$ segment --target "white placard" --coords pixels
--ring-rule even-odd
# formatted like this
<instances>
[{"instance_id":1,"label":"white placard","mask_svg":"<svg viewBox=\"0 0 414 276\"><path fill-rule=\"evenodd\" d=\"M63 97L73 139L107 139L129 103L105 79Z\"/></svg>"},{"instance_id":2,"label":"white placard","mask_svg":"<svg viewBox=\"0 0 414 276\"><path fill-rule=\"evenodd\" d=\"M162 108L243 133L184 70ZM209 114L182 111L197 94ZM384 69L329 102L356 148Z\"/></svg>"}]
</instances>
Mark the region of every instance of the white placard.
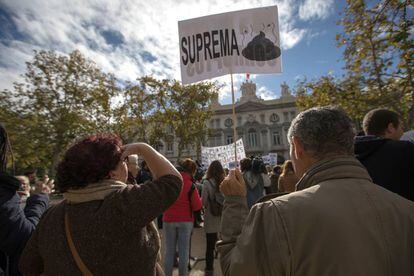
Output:
<instances>
[{"instance_id":1,"label":"white placard","mask_svg":"<svg viewBox=\"0 0 414 276\"><path fill-rule=\"evenodd\" d=\"M264 155L261 157L264 163L267 164L271 165L273 166L277 164L277 153L270 153L266 155Z\"/></svg>"},{"instance_id":2,"label":"white placard","mask_svg":"<svg viewBox=\"0 0 414 276\"><path fill-rule=\"evenodd\" d=\"M202 162L203 166L207 168L213 160L219 160L224 168L228 168L232 165L229 164L234 161L234 143L228 145L215 147L201 147L201 154ZM246 157L243 143L242 139L236 140L237 162L239 163L241 159Z\"/></svg>"},{"instance_id":3,"label":"white placard","mask_svg":"<svg viewBox=\"0 0 414 276\"><path fill-rule=\"evenodd\" d=\"M258 74L281 73L281 53L277 6L258 8L226 13L207 16L178 22L181 74L183 84L187 84L224 75L232 73L249 73Z\"/></svg>"},{"instance_id":4,"label":"white placard","mask_svg":"<svg viewBox=\"0 0 414 276\"><path fill-rule=\"evenodd\" d=\"M270 153L268 154L269 158L269 164L275 166L273 165L277 165L277 153Z\"/></svg>"}]
</instances>

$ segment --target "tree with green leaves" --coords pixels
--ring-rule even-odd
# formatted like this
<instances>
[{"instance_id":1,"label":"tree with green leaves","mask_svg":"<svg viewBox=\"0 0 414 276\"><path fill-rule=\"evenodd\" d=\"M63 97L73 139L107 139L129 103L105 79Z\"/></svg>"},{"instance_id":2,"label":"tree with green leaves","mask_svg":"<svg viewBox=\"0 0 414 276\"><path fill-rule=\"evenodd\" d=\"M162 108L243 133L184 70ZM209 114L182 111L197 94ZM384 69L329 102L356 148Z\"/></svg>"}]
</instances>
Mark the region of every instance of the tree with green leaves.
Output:
<instances>
[{"instance_id":1,"label":"tree with green leaves","mask_svg":"<svg viewBox=\"0 0 414 276\"><path fill-rule=\"evenodd\" d=\"M0 121L4 123L9 132L16 157L18 168L23 169L27 166L42 167L49 168L51 175L63 151L74 138L87 133L107 130L111 119L111 99L119 92L113 75L102 72L92 61L88 60L77 50L68 55L60 55L51 51L35 51L33 60L26 63L25 83L15 83L13 91L7 90L0 91L0 109L7 112L0 112Z\"/></svg>"},{"instance_id":2,"label":"tree with green leaves","mask_svg":"<svg viewBox=\"0 0 414 276\"><path fill-rule=\"evenodd\" d=\"M209 107L211 98L216 95L218 88L215 84L206 82L183 87L177 80L157 80L151 77L141 77L134 83L128 82L121 85L113 75L105 73L91 61L85 58L78 50L68 55L62 55L49 51L35 52L33 61L28 62L24 83L14 83L14 89L0 91L0 122L4 123L10 134L17 162L19 172L29 166L47 168L52 175L64 149L77 137L87 134L105 131L115 132L126 142L142 141L158 147L162 141L169 141L169 139L178 139L180 157L184 148L195 145L198 149L207 135L206 122L211 114ZM173 132L166 131L171 127Z\"/></svg>"},{"instance_id":3,"label":"tree with green leaves","mask_svg":"<svg viewBox=\"0 0 414 276\"><path fill-rule=\"evenodd\" d=\"M217 95L219 88L215 83L209 82L203 82L195 84L182 86L177 80L157 80L151 77L145 77L140 79L141 84L149 95L155 95L156 101L156 107L159 112L155 118L151 122L152 126L160 127L161 123L159 119L163 120L164 124L164 131L170 126L173 131L173 135L167 131L162 134L158 133L155 137L163 137L163 141L170 141L175 137L178 141L178 158L181 157L184 149L190 147L200 148L208 133L206 126L207 121L212 114L210 107L212 101ZM200 153L197 149L197 159L200 159Z\"/></svg>"},{"instance_id":4,"label":"tree with green leaves","mask_svg":"<svg viewBox=\"0 0 414 276\"><path fill-rule=\"evenodd\" d=\"M121 91L120 103L116 104L113 111L114 119L111 127L114 132L118 133L125 143L136 141L149 142L150 139L149 134L150 131L148 127L150 119L156 112L154 95L149 94L138 84L127 82Z\"/></svg>"},{"instance_id":5,"label":"tree with green leaves","mask_svg":"<svg viewBox=\"0 0 414 276\"><path fill-rule=\"evenodd\" d=\"M346 75L338 80L330 76L325 76L317 80L300 82L297 89L298 99L298 107L303 108L308 108L312 106L328 104L337 104L343 107L354 118L356 122L360 122L367 111L377 107L386 107L399 112L410 128L414 125L414 84L413 80L414 56L414 36L412 32L414 25L412 5L412 0L386 0L380 1L348 0L340 23L345 30L337 36L338 47L344 47L345 71Z\"/></svg>"}]
</instances>

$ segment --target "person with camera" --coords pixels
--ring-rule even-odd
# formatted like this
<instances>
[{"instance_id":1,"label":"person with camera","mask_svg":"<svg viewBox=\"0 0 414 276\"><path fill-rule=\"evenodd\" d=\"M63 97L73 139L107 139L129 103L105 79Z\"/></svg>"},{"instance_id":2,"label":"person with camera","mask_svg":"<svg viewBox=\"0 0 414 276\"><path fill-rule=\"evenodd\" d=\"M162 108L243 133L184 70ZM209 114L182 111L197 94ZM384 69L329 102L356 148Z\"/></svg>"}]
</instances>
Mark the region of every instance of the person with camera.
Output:
<instances>
[{"instance_id":1,"label":"person with camera","mask_svg":"<svg viewBox=\"0 0 414 276\"><path fill-rule=\"evenodd\" d=\"M265 180L263 174L264 163L261 158L257 158L249 159L251 158L246 158L241 160L241 168L243 172L243 177L246 184L247 192L247 204L249 209L261 198L265 195ZM270 186L270 178L269 180L266 174L265 176L267 179Z\"/></svg>"}]
</instances>

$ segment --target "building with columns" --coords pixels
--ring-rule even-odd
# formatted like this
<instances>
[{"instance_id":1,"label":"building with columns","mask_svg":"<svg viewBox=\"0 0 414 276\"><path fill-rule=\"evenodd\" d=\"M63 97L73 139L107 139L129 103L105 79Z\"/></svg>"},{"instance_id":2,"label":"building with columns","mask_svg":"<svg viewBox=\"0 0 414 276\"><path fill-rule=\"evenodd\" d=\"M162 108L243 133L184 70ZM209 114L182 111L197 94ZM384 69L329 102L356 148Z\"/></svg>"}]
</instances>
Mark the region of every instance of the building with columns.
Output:
<instances>
[{"instance_id":1,"label":"building with columns","mask_svg":"<svg viewBox=\"0 0 414 276\"><path fill-rule=\"evenodd\" d=\"M291 122L297 113L295 101L295 97L291 95L289 88L284 82L281 86L281 94L280 98L269 100L264 100L257 96L256 91L256 84L247 80L241 86L241 98L235 103L237 139L242 138L247 156L254 155L266 155L271 152L277 153L279 162L289 159L289 147L287 139L287 132ZM207 125L210 130L210 134L207 138L207 144L204 146L214 147L233 143L233 125L232 104L221 105L217 98L212 102L213 115ZM174 162L177 160L178 148L174 140L164 144L160 151L163 154L170 160ZM196 158L196 149L193 147L189 147L182 152L182 157Z\"/></svg>"},{"instance_id":2,"label":"building with columns","mask_svg":"<svg viewBox=\"0 0 414 276\"><path fill-rule=\"evenodd\" d=\"M232 104L220 105L217 99L212 105L214 113L208 125L211 131L207 144L211 147L232 143L234 139L233 134L233 124L236 123L237 139L242 138L247 156L254 155L266 155L271 152L278 153L279 160L289 159L289 147L287 139L287 132L291 122L297 113L295 101L295 97L291 95L289 88L284 82L281 86L281 97L276 99L268 100L261 99L256 93L256 84L247 80L241 86L241 98L235 103L236 122L233 122L232 108Z\"/></svg>"}]
</instances>

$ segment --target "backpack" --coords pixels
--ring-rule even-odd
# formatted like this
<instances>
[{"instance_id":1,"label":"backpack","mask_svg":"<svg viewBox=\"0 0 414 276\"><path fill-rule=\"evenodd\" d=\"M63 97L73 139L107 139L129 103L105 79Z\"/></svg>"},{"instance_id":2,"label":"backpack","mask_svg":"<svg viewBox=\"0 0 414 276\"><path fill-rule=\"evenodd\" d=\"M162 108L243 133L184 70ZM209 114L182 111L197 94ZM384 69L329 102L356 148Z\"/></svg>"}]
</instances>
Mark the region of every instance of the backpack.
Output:
<instances>
[{"instance_id":1,"label":"backpack","mask_svg":"<svg viewBox=\"0 0 414 276\"><path fill-rule=\"evenodd\" d=\"M212 197L211 199L209 195L208 197L209 207L210 213L214 216L221 216L223 208L223 205L219 202L218 202L215 194L217 193L214 191L213 199ZM209 180L207 180L214 189L216 189L215 188Z\"/></svg>"}]
</instances>

